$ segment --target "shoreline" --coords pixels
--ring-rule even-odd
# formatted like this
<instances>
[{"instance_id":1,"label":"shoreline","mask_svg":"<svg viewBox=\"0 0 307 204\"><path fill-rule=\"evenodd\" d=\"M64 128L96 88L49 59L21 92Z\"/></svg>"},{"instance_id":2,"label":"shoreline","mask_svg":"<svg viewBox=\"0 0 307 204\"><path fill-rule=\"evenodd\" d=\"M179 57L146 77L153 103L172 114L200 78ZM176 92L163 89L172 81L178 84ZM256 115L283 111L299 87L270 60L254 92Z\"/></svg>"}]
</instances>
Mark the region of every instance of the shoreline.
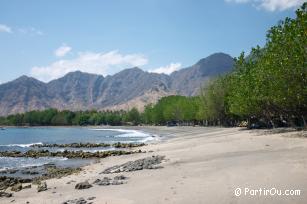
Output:
<instances>
[{"instance_id":1,"label":"shoreline","mask_svg":"<svg viewBox=\"0 0 307 204\"><path fill-rule=\"evenodd\" d=\"M144 141L150 141L155 139L151 134L133 130L132 131L125 129L114 128L115 135L123 134L116 140L103 143L99 142L86 142L87 138L82 142L75 142L73 138L70 142L58 143L52 143L52 139L48 142L40 142L47 140L38 140L39 142L30 142L28 141L23 144L18 144L18 139L14 142L2 144L0 146L2 148L0 152L0 157L4 157L0 162L0 176L7 176L11 178L26 177L34 178L46 173L46 169L44 167L49 161L59 167L71 168L82 167L87 164L91 164L91 161L110 156L125 154L139 153L140 152L131 151L131 149L145 145ZM92 134L90 129L101 130L105 130L105 127L92 126L90 127L85 127L84 130L90 130L84 133L86 134ZM133 141L125 141L125 139L121 141L121 137L125 137L126 133L130 137L140 137L140 139ZM82 132L82 129L71 127L67 127L76 130L73 132ZM3 138L10 136L10 130L7 129L8 133L4 134ZM52 130L55 127L45 127ZM63 161L63 158L70 159L67 161ZM24 175L20 172L29 172ZM27 133L26 136L30 136L31 133ZM98 135L105 134L97 132ZM21 127L21 129L16 128L24 132ZM1 181L0 183L0 191L1 189ZM57 128L62 129L62 126ZM64 151L65 148L68 151ZM33 169L30 171L27 169ZM107 128L109 130L113 129Z\"/></svg>"},{"instance_id":2,"label":"shoreline","mask_svg":"<svg viewBox=\"0 0 307 204\"><path fill-rule=\"evenodd\" d=\"M148 153L110 157L100 160L100 162L83 167L80 173L57 179L46 180L49 190L37 193L36 186L17 192L10 198L0 198L1 203L23 203L27 201L31 203L62 203L68 200L83 198L96 197L91 202L96 203L118 204L125 203L146 203L150 204L159 203L268 203L303 203L307 198L307 182L303 179L307 177L306 169L307 165L307 138L296 137L297 132L290 132L271 134L265 134L263 130L258 131L244 130L240 128L192 127L163 127L157 126L151 127L139 126L135 127L131 126L130 129L139 130L152 134L159 135L162 139L140 148ZM100 173L107 168L127 162L152 156L155 155L165 156L165 160L160 165L164 168L152 169L145 169L140 171L126 172L119 174L104 175ZM235 187L245 187L253 188L260 187L267 188L271 187L282 188L296 188L302 190L302 196L272 197L267 196L259 197L248 196L238 197L234 195ZM101 179L105 176L115 177L122 174L129 179L122 185L101 186L93 185L90 189L78 190L74 189L76 183L88 180L91 184L97 179Z\"/></svg>"}]
</instances>

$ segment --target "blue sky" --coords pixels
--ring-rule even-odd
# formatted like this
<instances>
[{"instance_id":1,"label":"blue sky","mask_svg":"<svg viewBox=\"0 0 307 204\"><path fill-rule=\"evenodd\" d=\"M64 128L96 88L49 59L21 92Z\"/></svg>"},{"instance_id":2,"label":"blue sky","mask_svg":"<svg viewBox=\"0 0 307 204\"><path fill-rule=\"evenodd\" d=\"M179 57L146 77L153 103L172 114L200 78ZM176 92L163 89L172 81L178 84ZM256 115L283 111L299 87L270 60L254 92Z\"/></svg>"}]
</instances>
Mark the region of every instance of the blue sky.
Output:
<instances>
[{"instance_id":1,"label":"blue sky","mask_svg":"<svg viewBox=\"0 0 307 204\"><path fill-rule=\"evenodd\" d=\"M33 76L41 80L46 81L60 77L71 71L78 70L106 75L115 73L125 68L136 66L148 71L169 73L175 70L192 65L202 58L216 52L225 52L234 57L239 55L241 51L249 51L251 47L264 44L266 31L280 20L288 16L293 18L295 9L303 0L114 0L110 1L98 0L55 0L49 1L29 0L25 1L13 0L0 0L0 84L12 80L22 75Z\"/></svg>"}]
</instances>

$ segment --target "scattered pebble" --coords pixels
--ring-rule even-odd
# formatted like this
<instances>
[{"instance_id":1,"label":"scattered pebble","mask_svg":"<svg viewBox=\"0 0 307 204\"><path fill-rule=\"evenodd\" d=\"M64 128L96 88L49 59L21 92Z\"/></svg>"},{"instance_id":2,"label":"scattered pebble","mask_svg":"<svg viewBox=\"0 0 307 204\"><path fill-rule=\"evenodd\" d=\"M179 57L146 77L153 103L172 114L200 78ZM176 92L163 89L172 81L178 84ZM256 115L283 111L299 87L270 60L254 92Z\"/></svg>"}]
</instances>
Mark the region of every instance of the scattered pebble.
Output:
<instances>
[{"instance_id":1,"label":"scattered pebble","mask_svg":"<svg viewBox=\"0 0 307 204\"><path fill-rule=\"evenodd\" d=\"M96 197L90 197L86 200L92 200L96 199Z\"/></svg>"},{"instance_id":2,"label":"scattered pebble","mask_svg":"<svg viewBox=\"0 0 307 204\"><path fill-rule=\"evenodd\" d=\"M114 180L124 180L128 178L123 175L119 175L121 176L116 176L115 175Z\"/></svg>"},{"instance_id":3,"label":"scattered pebble","mask_svg":"<svg viewBox=\"0 0 307 204\"><path fill-rule=\"evenodd\" d=\"M4 192L0 192L0 197L12 197L13 194L11 193Z\"/></svg>"},{"instance_id":4,"label":"scattered pebble","mask_svg":"<svg viewBox=\"0 0 307 204\"><path fill-rule=\"evenodd\" d=\"M68 200L62 203L63 204L92 204L92 202L88 202L88 201L81 197L81 198L78 199ZM91 200L95 199L95 197L89 197L94 199Z\"/></svg>"},{"instance_id":5,"label":"scattered pebble","mask_svg":"<svg viewBox=\"0 0 307 204\"><path fill-rule=\"evenodd\" d=\"M47 189L47 183L46 182L42 182L38 184L37 189L38 192L46 191Z\"/></svg>"},{"instance_id":6,"label":"scattered pebble","mask_svg":"<svg viewBox=\"0 0 307 204\"><path fill-rule=\"evenodd\" d=\"M84 181L86 182L81 182L76 184L75 187L75 189L82 190L83 189L87 189L92 187L91 183L90 185L88 181Z\"/></svg>"},{"instance_id":7,"label":"scattered pebble","mask_svg":"<svg viewBox=\"0 0 307 204\"><path fill-rule=\"evenodd\" d=\"M32 187L31 184L30 184L23 186L22 189L27 189Z\"/></svg>"},{"instance_id":8,"label":"scattered pebble","mask_svg":"<svg viewBox=\"0 0 307 204\"><path fill-rule=\"evenodd\" d=\"M112 179L108 177L104 177L103 179L97 179L92 183L94 184L102 186L113 185L120 185L125 183L121 180L126 180L127 178L126 176L122 175L119 176L115 176L112 181Z\"/></svg>"},{"instance_id":9,"label":"scattered pebble","mask_svg":"<svg viewBox=\"0 0 307 204\"><path fill-rule=\"evenodd\" d=\"M11 187L11 191L17 192L22 190L22 184L20 183L19 183L15 184L15 185Z\"/></svg>"}]
</instances>

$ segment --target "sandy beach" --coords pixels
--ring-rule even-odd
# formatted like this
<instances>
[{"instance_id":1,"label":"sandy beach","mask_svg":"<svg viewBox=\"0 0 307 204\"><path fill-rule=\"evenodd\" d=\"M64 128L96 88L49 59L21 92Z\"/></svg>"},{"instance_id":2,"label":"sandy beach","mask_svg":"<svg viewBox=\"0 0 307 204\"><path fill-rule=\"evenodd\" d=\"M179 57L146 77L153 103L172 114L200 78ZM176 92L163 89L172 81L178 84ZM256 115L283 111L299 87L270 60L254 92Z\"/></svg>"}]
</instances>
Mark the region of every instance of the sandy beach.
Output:
<instances>
[{"instance_id":1,"label":"sandy beach","mask_svg":"<svg viewBox=\"0 0 307 204\"><path fill-rule=\"evenodd\" d=\"M74 199L96 197L91 202L98 204L156 204L160 203L187 204L220 203L274 203L278 204L287 203L306 203L307 197L307 138L298 136L306 135L306 132L267 133L263 130L243 130L239 128L174 127L136 127L136 128L159 136L160 140L140 148L147 153L109 157L101 160L97 163L84 167L80 173L57 179L47 180L48 190L38 193L35 184L31 188L17 192L10 198L0 198L0 204L12 203L57 204ZM98 174L107 168L127 162L148 157L154 155L165 156L165 160L160 164L161 168L111 174ZM92 184L96 179L102 179L105 175L112 178L118 175L124 175L128 178L123 185L100 186L96 185L88 189L76 190L75 185L80 182L87 181ZM299 195L282 195L291 191L285 190L300 190ZM241 194L237 197L234 191L239 188L236 192ZM264 190L270 191L265 195ZM281 191L281 195L276 195Z\"/></svg>"}]
</instances>

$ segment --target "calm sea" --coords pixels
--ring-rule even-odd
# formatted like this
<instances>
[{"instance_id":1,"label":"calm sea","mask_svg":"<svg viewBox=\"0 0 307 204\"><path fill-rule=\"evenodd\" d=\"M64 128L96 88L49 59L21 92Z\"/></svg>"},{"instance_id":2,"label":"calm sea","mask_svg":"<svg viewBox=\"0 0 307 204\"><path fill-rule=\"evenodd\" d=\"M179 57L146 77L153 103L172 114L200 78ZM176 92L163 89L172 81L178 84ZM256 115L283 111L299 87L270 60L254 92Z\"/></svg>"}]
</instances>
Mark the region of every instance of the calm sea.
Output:
<instances>
[{"instance_id":1,"label":"calm sea","mask_svg":"<svg viewBox=\"0 0 307 204\"><path fill-rule=\"evenodd\" d=\"M48 127L35 128L7 128L4 130L0 130L0 151L11 151L15 150L20 151L27 151L31 149L31 144L51 144L58 143L56 144L82 143L109 143L122 142L127 143L134 142L146 142L153 139L152 135L141 131L120 129L104 129L84 128ZM68 160L67 158L32 158L20 158L0 157L0 170L26 167L33 166L39 166L50 163L55 163L59 166L72 166L78 162ZM50 151L76 150L91 151L103 151L112 149L112 147L108 147L106 148L87 148L83 149L61 148L44 148Z\"/></svg>"}]
</instances>

